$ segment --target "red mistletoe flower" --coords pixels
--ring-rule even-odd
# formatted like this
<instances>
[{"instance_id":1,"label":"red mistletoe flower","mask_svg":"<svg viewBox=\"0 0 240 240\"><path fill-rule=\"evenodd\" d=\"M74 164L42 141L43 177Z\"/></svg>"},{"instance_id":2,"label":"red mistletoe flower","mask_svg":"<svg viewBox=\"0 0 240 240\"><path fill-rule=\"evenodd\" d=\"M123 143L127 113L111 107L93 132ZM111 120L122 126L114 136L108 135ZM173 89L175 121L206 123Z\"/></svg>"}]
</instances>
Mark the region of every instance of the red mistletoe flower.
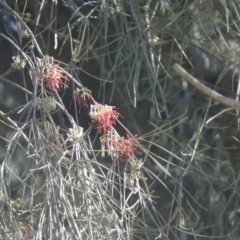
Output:
<instances>
[{"instance_id":1,"label":"red mistletoe flower","mask_svg":"<svg viewBox=\"0 0 240 240\"><path fill-rule=\"evenodd\" d=\"M64 87L66 86L66 85L63 80L64 79L66 79L66 76L65 76L63 71L56 66L53 66L55 67L45 74L44 75L43 82L46 88L47 88L52 92L60 90Z\"/></svg>"},{"instance_id":2,"label":"red mistletoe flower","mask_svg":"<svg viewBox=\"0 0 240 240\"><path fill-rule=\"evenodd\" d=\"M91 101L93 103L95 102L92 96L92 91L87 88L80 88L82 89L77 88L74 92L74 96L70 104L70 108L71 107L73 99L75 100L77 105L78 105L78 112L80 113L81 108L82 106L84 107L88 107L88 105Z\"/></svg>"},{"instance_id":3,"label":"red mistletoe flower","mask_svg":"<svg viewBox=\"0 0 240 240\"><path fill-rule=\"evenodd\" d=\"M107 133L112 127L112 126L116 124L116 120L120 115L121 117L120 113L117 112L116 107L105 105L95 104L97 105L91 105L90 116L93 120L92 119L93 124L98 130L101 133Z\"/></svg>"},{"instance_id":4,"label":"red mistletoe flower","mask_svg":"<svg viewBox=\"0 0 240 240\"><path fill-rule=\"evenodd\" d=\"M34 239L33 234L33 232L32 232L27 224L20 222L19 221L20 225L20 230L21 228L22 232L24 239L28 239L31 240L29 239L33 240Z\"/></svg>"},{"instance_id":5,"label":"red mistletoe flower","mask_svg":"<svg viewBox=\"0 0 240 240\"><path fill-rule=\"evenodd\" d=\"M29 228L27 224L20 222L20 228L26 231L30 229Z\"/></svg>"},{"instance_id":6,"label":"red mistletoe flower","mask_svg":"<svg viewBox=\"0 0 240 240\"><path fill-rule=\"evenodd\" d=\"M114 150L113 144L112 146L112 141L117 139L120 138L120 137L114 128L113 128L110 130L105 134L100 137L101 147L101 156L104 157L105 157L105 153L109 154L108 155L108 156L112 156L115 160L117 157L116 151L112 151Z\"/></svg>"},{"instance_id":7,"label":"red mistletoe flower","mask_svg":"<svg viewBox=\"0 0 240 240\"><path fill-rule=\"evenodd\" d=\"M137 145L139 145L138 141L134 138L129 136L127 136L127 138L120 137L111 141L112 149L113 149L112 152L116 155L120 162L122 162L126 161L134 156L139 153L140 153L137 149Z\"/></svg>"}]
</instances>

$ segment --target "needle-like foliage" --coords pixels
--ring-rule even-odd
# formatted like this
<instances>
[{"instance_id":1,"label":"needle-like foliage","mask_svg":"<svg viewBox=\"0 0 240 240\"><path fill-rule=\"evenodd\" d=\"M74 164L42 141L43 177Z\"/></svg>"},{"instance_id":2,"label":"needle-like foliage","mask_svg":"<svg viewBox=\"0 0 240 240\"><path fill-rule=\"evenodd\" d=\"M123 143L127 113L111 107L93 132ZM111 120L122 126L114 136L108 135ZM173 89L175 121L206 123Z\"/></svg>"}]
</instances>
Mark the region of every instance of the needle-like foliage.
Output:
<instances>
[{"instance_id":1,"label":"needle-like foliage","mask_svg":"<svg viewBox=\"0 0 240 240\"><path fill-rule=\"evenodd\" d=\"M150 239L239 239L239 186L238 179L240 170L239 157L239 113L234 104L239 101L240 86L239 81L239 20L240 4L238 0L158 0L91 0L13 1L1 1L0 43L3 47L0 68L0 154L1 158L0 185L0 239ZM232 104L227 105L212 96L219 93ZM197 84L204 87L197 90L186 82L186 76ZM181 65L181 73L171 67Z\"/></svg>"}]
</instances>

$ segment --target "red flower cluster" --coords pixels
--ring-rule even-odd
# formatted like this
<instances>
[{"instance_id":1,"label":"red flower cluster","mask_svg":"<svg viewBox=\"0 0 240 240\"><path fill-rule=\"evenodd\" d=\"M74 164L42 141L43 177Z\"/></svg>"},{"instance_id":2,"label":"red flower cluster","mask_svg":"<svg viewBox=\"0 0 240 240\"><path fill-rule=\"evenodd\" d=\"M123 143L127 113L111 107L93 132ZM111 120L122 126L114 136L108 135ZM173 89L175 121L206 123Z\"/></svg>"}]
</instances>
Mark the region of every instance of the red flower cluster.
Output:
<instances>
[{"instance_id":1,"label":"red flower cluster","mask_svg":"<svg viewBox=\"0 0 240 240\"><path fill-rule=\"evenodd\" d=\"M44 82L45 87L49 89L52 92L57 91L61 89L66 86L64 82L63 83L63 79L66 79L66 77L63 72L55 66L54 68L45 74L44 75L43 84Z\"/></svg>"},{"instance_id":2,"label":"red flower cluster","mask_svg":"<svg viewBox=\"0 0 240 240\"><path fill-rule=\"evenodd\" d=\"M20 228L26 231L30 230L29 229L28 225L24 223L20 222Z\"/></svg>"},{"instance_id":3,"label":"red flower cluster","mask_svg":"<svg viewBox=\"0 0 240 240\"><path fill-rule=\"evenodd\" d=\"M114 159L121 161L119 162L124 162L134 157L139 152L137 148L139 144L137 140L133 137L127 136L127 138L121 137L119 135L113 127L116 123L116 119L122 115L117 111L115 107L106 105L95 104L91 105L91 109L89 114L92 119L93 126L98 129L99 132L103 134L100 138L101 143L101 147L102 157L104 157L106 153Z\"/></svg>"},{"instance_id":4,"label":"red flower cluster","mask_svg":"<svg viewBox=\"0 0 240 240\"><path fill-rule=\"evenodd\" d=\"M73 99L75 100L77 105L78 105L78 112L80 113L82 105L84 107L88 107L88 103L93 103L95 102L92 96L92 94L91 90L90 90L86 88L80 88L82 89L77 88L74 92L74 96L70 104L70 108L71 107Z\"/></svg>"},{"instance_id":5,"label":"red flower cluster","mask_svg":"<svg viewBox=\"0 0 240 240\"><path fill-rule=\"evenodd\" d=\"M107 133L112 127L112 126L116 124L116 120L120 115L121 117L120 113L118 113L115 107L111 106L96 104L98 105L91 105L90 117L94 120L92 120L93 125L97 128L100 133Z\"/></svg>"},{"instance_id":6,"label":"red flower cluster","mask_svg":"<svg viewBox=\"0 0 240 240\"><path fill-rule=\"evenodd\" d=\"M127 138L120 137L112 140L111 142L113 155L116 154L119 161L123 162L131 158L136 154L140 152L137 149L137 145L139 145L138 141L135 138L127 136Z\"/></svg>"}]
</instances>

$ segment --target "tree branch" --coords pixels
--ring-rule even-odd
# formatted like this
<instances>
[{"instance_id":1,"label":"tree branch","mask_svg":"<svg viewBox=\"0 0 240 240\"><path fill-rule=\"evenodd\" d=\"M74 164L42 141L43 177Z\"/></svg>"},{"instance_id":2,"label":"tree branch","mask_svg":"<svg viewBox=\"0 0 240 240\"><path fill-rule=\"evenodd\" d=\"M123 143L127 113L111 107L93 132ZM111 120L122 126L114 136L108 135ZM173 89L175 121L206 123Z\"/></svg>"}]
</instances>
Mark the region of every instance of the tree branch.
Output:
<instances>
[{"instance_id":1,"label":"tree branch","mask_svg":"<svg viewBox=\"0 0 240 240\"><path fill-rule=\"evenodd\" d=\"M240 103L232 99L225 97L222 95L211 89L200 82L186 71L186 70L179 65L180 64L175 63L173 66L173 70L185 80L192 85L197 89L202 92L202 93L215 100L222 104L238 111L240 111Z\"/></svg>"}]
</instances>

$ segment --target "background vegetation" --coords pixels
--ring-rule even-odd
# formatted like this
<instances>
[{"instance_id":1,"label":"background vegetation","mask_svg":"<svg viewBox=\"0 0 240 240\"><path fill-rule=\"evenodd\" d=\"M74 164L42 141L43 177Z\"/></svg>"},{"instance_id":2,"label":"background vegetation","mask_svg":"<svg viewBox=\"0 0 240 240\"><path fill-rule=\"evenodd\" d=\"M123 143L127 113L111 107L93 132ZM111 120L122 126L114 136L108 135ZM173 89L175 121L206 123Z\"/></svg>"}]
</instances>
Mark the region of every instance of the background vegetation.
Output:
<instances>
[{"instance_id":1,"label":"background vegetation","mask_svg":"<svg viewBox=\"0 0 240 240\"><path fill-rule=\"evenodd\" d=\"M239 107L231 108L200 91L187 82L183 76L172 68L174 64L178 64L201 83L237 104L240 90L239 76L240 28L240 0L98 0L94 1L72 0L25 0L0 0L0 43L1 47L0 70L0 156L1 160L0 203L0 239L183 239L240 239L239 226L239 175L240 169L239 138Z\"/></svg>"}]
</instances>

